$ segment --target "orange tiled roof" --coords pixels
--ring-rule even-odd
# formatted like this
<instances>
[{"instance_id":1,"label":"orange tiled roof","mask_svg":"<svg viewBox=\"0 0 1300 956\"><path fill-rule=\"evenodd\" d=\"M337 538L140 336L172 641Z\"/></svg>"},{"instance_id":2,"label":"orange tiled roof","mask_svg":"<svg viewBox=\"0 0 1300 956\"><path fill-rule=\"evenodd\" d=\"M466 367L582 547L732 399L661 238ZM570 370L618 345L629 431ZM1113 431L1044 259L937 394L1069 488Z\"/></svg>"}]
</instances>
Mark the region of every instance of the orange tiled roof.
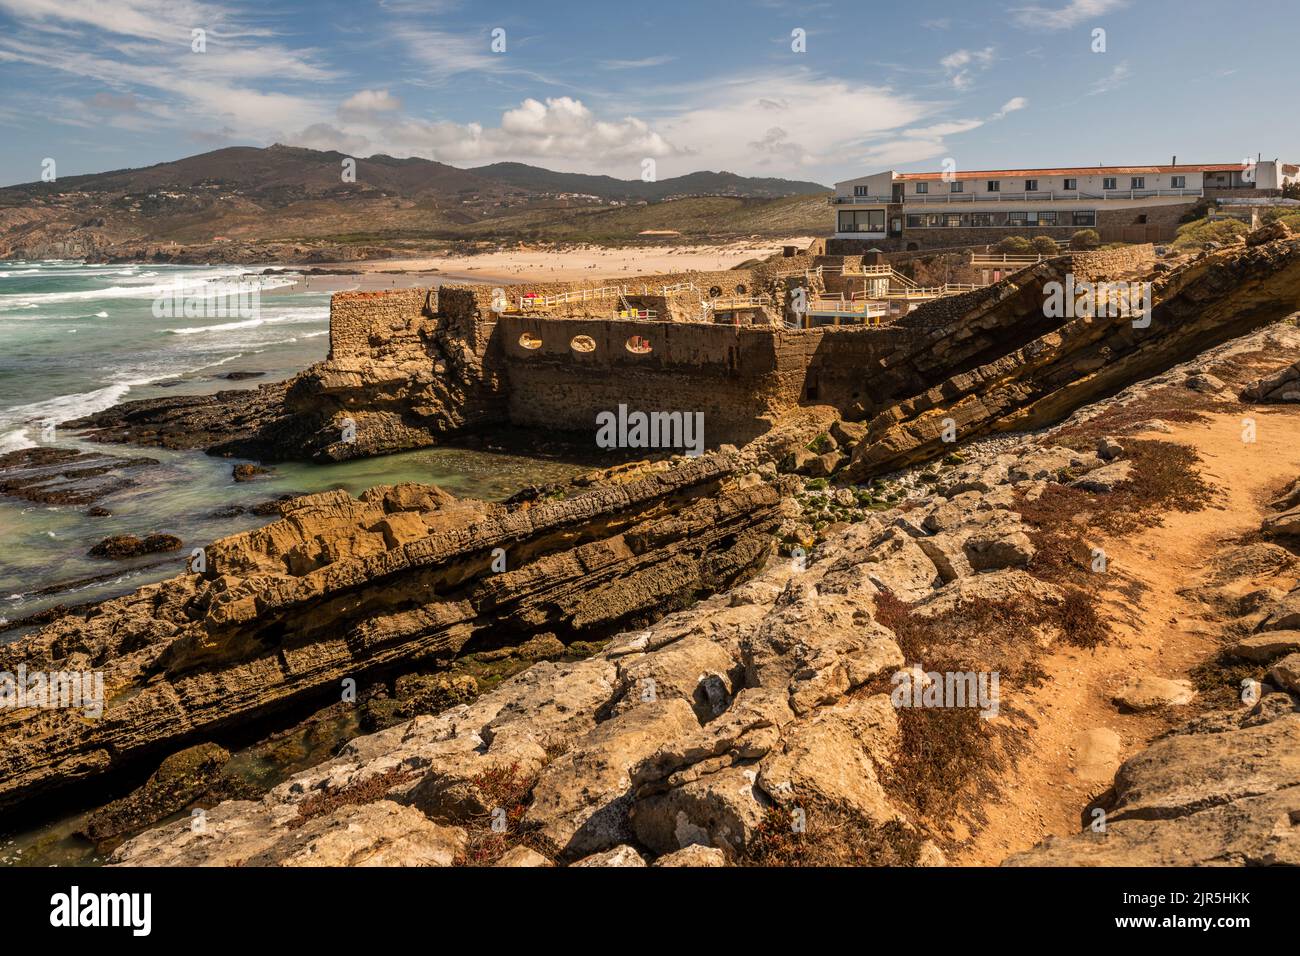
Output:
<instances>
[{"instance_id":1,"label":"orange tiled roof","mask_svg":"<svg viewBox=\"0 0 1300 956\"><path fill-rule=\"evenodd\" d=\"M987 178L1010 178L1060 176L1080 177L1102 175L1152 175L1166 173L1207 172L1222 172L1243 171L1246 167L1241 163L1224 164L1195 164L1132 166L1114 166L960 171L948 175L950 179L965 180ZM906 181L942 179L944 174L939 172L901 173L895 176L895 181Z\"/></svg>"}]
</instances>

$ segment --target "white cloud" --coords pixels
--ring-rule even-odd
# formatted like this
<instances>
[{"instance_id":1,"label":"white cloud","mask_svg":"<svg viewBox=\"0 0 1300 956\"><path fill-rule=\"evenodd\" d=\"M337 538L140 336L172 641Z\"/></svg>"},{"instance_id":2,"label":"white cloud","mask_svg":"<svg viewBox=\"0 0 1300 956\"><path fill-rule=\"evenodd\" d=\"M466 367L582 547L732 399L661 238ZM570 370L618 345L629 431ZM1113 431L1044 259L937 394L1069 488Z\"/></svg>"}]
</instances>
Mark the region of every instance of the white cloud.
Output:
<instances>
[{"instance_id":1,"label":"white cloud","mask_svg":"<svg viewBox=\"0 0 1300 956\"><path fill-rule=\"evenodd\" d=\"M604 169L625 161L629 167L647 157L666 157L681 151L643 121L630 115L618 120L601 120L580 101L566 96L540 101L530 98L502 114L499 126L489 127L479 123L461 123L396 116L385 120L372 110L369 121L378 125L368 138L328 124L315 124L285 139L300 146L356 152L360 141L395 156L422 156L450 163L475 163L502 160L561 160L563 165Z\"/></svg>"},{"instance_id":2,"label":"white cloud","mask_svg":"<svg viewBox=\"0 0 1300 956\"><path fill-rule=\"evenodd\" d=\"M995 47L989 46L979 50L959 49L941 59L940 64L946 72L949 81L955 89L964 91L974 84L973 73L987 70L995 61Z\"/></svg>"},{"instance_id":3,"label":"white cloud","mask_svg":"<svg viewBox=\"0 0 1300 956\"><path fill-rule=\"evenodd\" d=\"M639 69L663 65L676 60L677 56L667 55L659 55L636 59L610 59L598 61L601 69L612 70Z\"/></svg>"},{"instance_id":4,"label":"white cloud","mask_svg":"<svg viewBox=\"0 0 1300 956\"><path fill-rule=\"evenodd\" d=\"M1006 102L992 117L993 120L1000 120L1010 113L1024 109L1028 104L1027 98L1020 96L1016 96Z\"/></svg>"},{"instance_id":5,"label":"white cloud","mask_svg":"<svg viewBox=\"0 0 1300 956\"><path fill-rule=\"evenodd\" d=\"M387 90L375 90L363 89L354 94L341 104L338 111L339 116L344 122L365 123L373 123L382 120L384 114L400 111L402 107L402 101Z\"/></svg>"},{"instance_id":6,"label":"white cloud","mask_svg":"<svg viewBox=\"0 0 1300 956\"><path fill-rule=\"evenodd\" d=\"M1127 0L1071 0L1064 7L1050 8L1036 5L1016 8L1012 8L1011 12L1017 24L1025 28L1051 30L1068 29L1088 20L1127 5Z\"/></svg>"},{"instance_id":7,"label":"white cloud","mask_svg":"<svg viewBox=\"0 0 1300 956\"><path fill-rule=\"evenodd\" d=\"M1092 83L1088 96L1108 93L1118 89L1126 84L1132 72L1126 61L1116 66L1104 77Z\"/></svg>"}]
</instances>

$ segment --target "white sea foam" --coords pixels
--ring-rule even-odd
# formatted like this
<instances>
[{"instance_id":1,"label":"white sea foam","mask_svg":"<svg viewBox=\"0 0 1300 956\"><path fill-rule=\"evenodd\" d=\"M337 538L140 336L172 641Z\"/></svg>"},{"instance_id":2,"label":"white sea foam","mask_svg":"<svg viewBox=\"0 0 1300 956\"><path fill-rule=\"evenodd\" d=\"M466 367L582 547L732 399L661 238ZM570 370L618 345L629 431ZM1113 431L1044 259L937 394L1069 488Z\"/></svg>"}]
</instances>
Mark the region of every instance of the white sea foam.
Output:
<instances>
[{"instance_id":1,"label":"white sea foam","mask_svg":"<svg viewBox=\"0 0 1300 956\"><path fill-rule=\"evenodd\" d=\"M28 437L28 429L21 428L0 435L0 454L3 454L28 448L35 447L36 443Z\"/></svg>"},{"instance_id":2,"label":"white sea foam","mask_svg":"<svg viewBox=\"0 0 1300 956\"><path fill-rule=\"evenodd\" d=\"M188 295L202 296L205 284L242 275L239 270L223 270L211 272L175 275L172 283L117 284L104 288L70 292L36 293L14 293L0 296L0 310L38 306L57 303L106 299L127 299L150 298L174 292L179 282ZM245 276L239 279L239 284L251 289L266 290L290 286L297 282L296 277L253 277ZM230 294L228 286L213 284L211 291L213 296Z\"/></svg>"},{"instance_id":3,"label":"white sea foam","mask_svg":"<svg viewBox=\"0 0 1300 956\"><path fill-rule=\"evenodd\" d=\"M178 335L188 335L219 332L260 327L264 325L305 324L324 322L328 321L328 307L276 308L277 314L267 317L207 326L197 326L165 329L167 333Z\"/></svg>"},{"instance_id":4,"label":"white sea foam","mask_svg":"<svg viewBox=\"0 0 1300 956\"><path fill-rule=\"evenodd\" d=\"M0 426L40 423L56 425L107 409L118 403L130 391L130 385L123 383L114 383L92 391L59 396L48 400L13 407L0 412Z\"/></svg>"}]
</instances>

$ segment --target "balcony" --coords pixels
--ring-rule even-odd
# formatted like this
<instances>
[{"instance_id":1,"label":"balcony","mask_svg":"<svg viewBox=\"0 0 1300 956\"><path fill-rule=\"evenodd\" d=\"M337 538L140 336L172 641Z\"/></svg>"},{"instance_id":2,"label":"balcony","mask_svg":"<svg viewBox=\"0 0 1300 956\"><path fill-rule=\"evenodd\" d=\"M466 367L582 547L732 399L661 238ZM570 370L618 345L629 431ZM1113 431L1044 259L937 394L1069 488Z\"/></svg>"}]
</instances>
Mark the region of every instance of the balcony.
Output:
<instances>
[{"instance_id":1,"label":"balcony","mask_svg":"<svg viewBox=\"0 0 1300 956\"><path fill-rule=\"evenodd\" d=\"M889 204L893 202L893 198L886 196L841 196L835 195L830 197L829 201L829 205L874 205Z\"/></svg>"},{"instance_id":2,"label":"balcony","mask_svg":"<svg viewBox=\"0 0 1300 956\"><path fill-rule=\"evenodd\" d=\"M1159 197L1194 197L1199 198L1204 196L1204 189L1197 189L1185 188L1181 189L1153 189L1106 190L1103 197L1108 200L1121 199L1137 199Z\"/></svg>"},{"instance_id":3,"label":"balcony","mask_svg":"<svg viewBox=\"0 0 1300 956\"><path fill-rule=\"evenodd\" d=\"M1136 199L1159 197L1203 197L1204 190L1186 188L1182 189L1122 190L1105 190L1101 195L1076 190L1068 191L998 192L952 193L909 195L905 197L904 205L929 204L951 204L985 202L1023 202L1090 201Z\"/></svg>"}]
</instances>

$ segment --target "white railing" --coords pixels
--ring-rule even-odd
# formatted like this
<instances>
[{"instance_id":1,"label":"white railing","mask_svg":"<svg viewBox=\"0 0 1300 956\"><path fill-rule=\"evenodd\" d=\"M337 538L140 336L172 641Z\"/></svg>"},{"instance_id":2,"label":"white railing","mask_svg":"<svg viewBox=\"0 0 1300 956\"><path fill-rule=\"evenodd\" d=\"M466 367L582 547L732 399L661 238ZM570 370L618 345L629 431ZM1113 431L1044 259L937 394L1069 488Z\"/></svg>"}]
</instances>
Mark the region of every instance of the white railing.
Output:
<instances>
[{"instance_id":1,"label":"white railing","mask_svg":"<svg viewBox=\"0 0 1300 956\"><path fill-rule=\"evenodd\" d=\"M893 198L888 196L858 196L832 196L829 200L829 205L851 205L872 204L877 205L882 203L889 204L894 202Z\"/></svg>"},{"instance_id":2,"label":"white railing","mask_svg":"<svg viewBox=\"0 0 1300 956\"><path fill-rule=\"evenodd\" d=\"M1068 249L1064 247L1058 253L1045 254L972 254L971 268L983 269L1013 266L1018 270L1067 253Z\"/></svg>"},{"instance_id":3,"label":"white railing","mask_svg":"<svg viewBox=\"0 0 1300 956\"><path fill-rule=\"evenodd\" d=\"M550 296L525 295L519 298L520 311L532 308L541 307L545 308L564 303L616 296L622 296L624 292L623 288L617 286L575 290Z\"/></svg>"},{"instance_id":4,"label":"white railing","mask_svg":"<svg viewBox=\"0 0 1300 956\"><path fill-rule=\"evenodd\" d=\"M1104 191L1104 199L1134 199L1160 197L1183 196L1201 197L1205 194L1203 189L1195 189L1186 188L1182 189L1146 189L1108 190Z\"/></svg>"},{"instance_id":5,"label":"white railing","mask_svg":"<svg viewBox=\"0 0 1300 956\"><path fill-rule=\"evenodd\" d=\"M759 296L743 296L721 297L710 300L709 304L714 312L763 307L772 305L773 299L767 295Z\"/></svg>"},{"instance_id":6,"label":"white railing","mask_svg":"<svg viewBox=\"0 0 1300 956\"><path fill-rule=\"evenodd\" d=\"M1171 197L1202 197L1205 190L1190 188L1164 189L1152 189L1104 190L1100 193L1092 193L1079 190L1047 190L1012 192L944 192L932 194L907 194L899 201L887 196L832 196L829 205L886 205L941 204L987 202L1031 202L1082 201Z\"/></svg>"},{"instance_id":7,"label":"white railing","mask_svg":"<svg viewBox=\"0 0 1300 956\"><path fill-rule=\"evenodd\" d=\"M807 310L808 314L813 315L880 317L888 315L889 308L886 303L865 300L853 301L841 299L823 299L811 299Z\"/></svg>"}]
</instances>

